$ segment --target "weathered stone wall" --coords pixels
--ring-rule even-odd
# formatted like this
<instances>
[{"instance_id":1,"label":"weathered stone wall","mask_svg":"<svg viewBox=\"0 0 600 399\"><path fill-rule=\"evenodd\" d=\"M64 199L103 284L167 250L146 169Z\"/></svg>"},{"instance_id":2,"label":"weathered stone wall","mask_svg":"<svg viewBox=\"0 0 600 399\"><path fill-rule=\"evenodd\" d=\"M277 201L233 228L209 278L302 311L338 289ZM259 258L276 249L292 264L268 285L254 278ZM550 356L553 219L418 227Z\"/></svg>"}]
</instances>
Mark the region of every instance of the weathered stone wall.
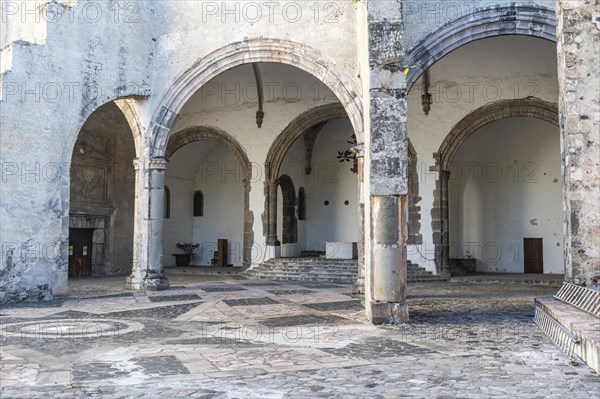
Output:
<instances>
[{"instance_id":1,"label":"weathered stone wall","mask_svg":"<svg viewBox=\"0 0 600 399\"><path fill-rule=\"evenodd\" d=\"M256 54L266 62L286 56L276 50L279 43L289 43L298 55L286 60L291 64L306 64L305 57L312 60L311 72L320 76L344 76L343 80L356 86L350 90L358 93L361 82L349 78L356 76L356 52L355 45L356 5L349 2L336 3L282 2L274 6L261 2L248 5L243 3L183 1L176 4L169 2L71 2L67 5L53 1L36 4L9 2L2 2L1 62L2 98L0 119L3 177L0 198L2 202L0 239L2 243L0 296L5 299L39 298L66 291L67 246L69 219L69 173L72 150L82 125L96 108L118 98L150 98L128 104L127 118L136 138L138 181L136 192L135 262L146 266L159 248L149 249L157 231L148 218L153 186L150 155L151 131L146 129L160 102L176 80L217 49L230 43L263 37L269 38ZM351 93L335 86L336 91L347 93L346 101L354 101ZM248 56L242 52L234 62L248 61ZM353 122L356 126L360 118L355 111ZM47 165L59 165L57 173Z\"/></svg>"},{"instance_id":2,"label":"weathered stone wall","mask_svg":"<svg viewBox=\"0 0 600 399\"><path fill-rule=\"evenodd\" d=\"M24 21L22 25L39 27L44 37L32 41L6 42L2 52L0 120L3 178L0 192L1 210L0 241L2 245L0 260L2 276L0 296L7 300L31 298L35 299L66 291L70 166L73 147L83 124L95 109L115 98L131 95L149 95L147 67L151 62L154 44L138 29L139 25L128 23L111 15L108 3L94 2L93 7L98 7L99 15L83 14L81 9L52 2L53 20L25 13L24 9L16 9L17 15L9 21ZM152 3L139 2L139 13L144 16L151 15ZM10 4L32 8L32 4L23 2ZM6 35L3 40L28 39ZM153 30L153 22L149 21L145 29ZM10 2L3 2L3 8Z\"/></svg>"},{"instance_id":3,"label":"weathered stone wall","mask_svg":"<svg viewBox=\"0 0 600 399\"><path fill-rule=\"evenodd\" d=\"M597 284L600 279L600 119L600 0L570 1L559 0L557 8L557 24L558 64L560 92L559 103L563 166L563 196L565 251L564 261L568 281L584 285Z\"/></svg>"}]
</instances>

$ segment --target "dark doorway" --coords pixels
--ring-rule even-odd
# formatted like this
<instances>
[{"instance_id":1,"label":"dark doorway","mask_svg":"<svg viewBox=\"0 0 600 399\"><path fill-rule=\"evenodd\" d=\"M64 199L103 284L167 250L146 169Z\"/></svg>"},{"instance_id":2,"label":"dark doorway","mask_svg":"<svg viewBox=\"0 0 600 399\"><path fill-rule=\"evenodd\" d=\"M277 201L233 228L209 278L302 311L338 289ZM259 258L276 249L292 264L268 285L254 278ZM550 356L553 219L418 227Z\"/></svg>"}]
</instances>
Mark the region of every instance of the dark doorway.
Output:
<instances>
[{"instance_id":1,"label":"dark doorway","mask_svg":"<svg viewBox=\"0 0 600 399\"><path fill-rule=\"evenodd\" d=\"M524 238L524 273L534 273L539 274L543 273L543 243L542 238Z\"/></svg>"},{"instance_id":2,"label":"dark doorway","mask_svg":"<svg viewBox=\"0 0 600 399\"><path fill-rule=\"evenodd\" d=\"M69 229L69 269L68 273L69 277L78 277L91 276L92 272L92 241L93 229L74 229Z\"/></svg>"}]
</instances>

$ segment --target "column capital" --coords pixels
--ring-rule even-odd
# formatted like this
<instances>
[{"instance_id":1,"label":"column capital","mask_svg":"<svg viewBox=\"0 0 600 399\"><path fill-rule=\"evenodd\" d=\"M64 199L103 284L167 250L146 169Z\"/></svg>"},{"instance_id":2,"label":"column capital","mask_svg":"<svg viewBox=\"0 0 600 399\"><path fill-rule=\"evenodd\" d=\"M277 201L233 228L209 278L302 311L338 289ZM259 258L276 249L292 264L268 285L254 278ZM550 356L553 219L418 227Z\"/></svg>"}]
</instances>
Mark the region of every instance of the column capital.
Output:
<instances>
[{"instance_id":1,"label":"column capital","mask_svg":"<svg viewBox=\"0 0 600 399\"><path fill-rule=\"evenodd\" d=\"M137 171L141 170L143 167L143 161L139 158L135 158L132 162L134 169Z\"/></svg>"},{"instance_id":2,"label":"column capital","mask_svg":"<svg viewBox=\"0 0 600 399\"><path fill-rule=\"evenodd\" d=\"M150 159L149 165L149 169L154 170L165 170L168 162L166 158L161 157L159 158L154 158Z\"/></svg>"},{"instance_id":3,"label":"column capital","mask_svg":"<svg viewBox=\"0 0 600 399\"><path fill-rule=\"evenodd\" d=\"M365 154L364 143L359 143L354 146L356 152L355 154L357 158L364 158Z\"/></svg>"},{"instance_id":4,"label":"column capital","mask_svg":"<svg viewBox=\"0 0 600 399\"><path fill-rule=\"evenodd\" d=\"M451 172L446 170L442 170L438 173L440 173L440 178L442 179L449 180L451 173Z\"/></svg>"}]
</instances>

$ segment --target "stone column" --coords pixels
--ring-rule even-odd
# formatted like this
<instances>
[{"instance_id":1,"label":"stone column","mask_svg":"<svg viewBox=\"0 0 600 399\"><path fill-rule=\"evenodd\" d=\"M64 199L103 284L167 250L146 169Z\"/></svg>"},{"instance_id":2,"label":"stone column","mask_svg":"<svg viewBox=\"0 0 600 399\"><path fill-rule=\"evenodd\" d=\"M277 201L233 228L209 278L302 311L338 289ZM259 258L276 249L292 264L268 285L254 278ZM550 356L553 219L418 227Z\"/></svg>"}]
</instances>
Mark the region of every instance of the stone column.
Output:
<instances>
[{"instance_id":1,"label":"stone column","mask_svg":"<svg viewBox=\"0 0 600 399\"><path fill-rule=\"evenodd\" d=\"M559 90L559 108L561 143L563 184L563 215L565 277L567 281L582 285L598 284L600 277L600 172L600 70L597 65L600 52L600 2L596 0L588 1L558 0L556 9L557 19L557 38Z\"/></svg>"},{"instance_id":2,"label":"stone column","mask_svg":"<svg viewBox=\"0 0 600 399\"><path fill-rule=\"evenodd\" d=\"M441 213L440 217L441 237L441 275L445 277L450 277L449 247L450 249L449 240L449 184L450 172L442 170L440 173L440 209Z\"/></svg>"},{"instance_id":3,"label":"stone column","mask_svg":"<svg viewBox=\"0 0 600 399\"><path fill-rule=\"evenodd\" d=\"M132 272L126 279L125 288L132 290L141 290L146 269L148 253L147 252L147 216L148 195L146 175L143 159L135 159L133 162L135 173L134 217L134 242Z\"/></svg>"},{"instance_id":4,"label":"stone column","mask_svg":"<svg viewBox=\"0 0 600 399\"><path fill-rule=\"evenodd\" d=\"M358 255L358 270L357 279L353 288L353 294L357 295L365 293L365 215L364 192L364 172L363 168L364 162L364 152L361 146L357 155L358 193L358 241L357 245Z\"/></svg>"},{"instance_id":5,"label":"stone column","mask_svg":"<svg viewBox=\"0 0 600 399\"><path fill-rule=\"evenodd\" d=\"M136 215L134 231L135 237L135 250L132 274L126 281L126 288L137 290L163 290L169 287L168 279L164 276L163 253L163 230L166 160L162 158L151 159L146 168L139 159L134 162L138 179L136 189Z\"/></svg>"},{"instance_id":6,"label":"stone column","mask_svg":"<svg viewBox=\"0 0 600 399\"><path fill-rule=\"evenodd\" d=\"M277 193L278 185L277 180L268 180L268 219L267 244L267 253L266 259L275 258L280 257L281 244L277 237Z\"/></svg>"},{"instance_id":7,"label":"stone column","mask_svg":"<svg viewBox=\"0 0 600 399\"><path fill-rule=\"evenodd\" d=\"M369 90L366 146L368 150L365 163L368 171L368 201L366 198L369 242L365 255L367 285L365 294L366 314L370 321L377 324L395 324L408 321L408 307L406 303L406 239L407 235L406 212L408 188L408 169L409 159L406 114L406 78L402 71L403 47L403 27L401 3L385 1L367 1L369 46Z\"/></svg>"},{"instance_id":8,"label":"stone column","mask_svg":"<svg viewBox=\"0 0 600 399\"><path fill-rule=\"evenodd\" d=\"M150 194L149 231L149 259L147 272L144 281L145 288L149 290L160 290L167 289L169 285L168 281L164 274L163 249L164 231L165 182L166 160L163 158L155 158L150 161L149 170Z\"/></svg>"}]
</instances>

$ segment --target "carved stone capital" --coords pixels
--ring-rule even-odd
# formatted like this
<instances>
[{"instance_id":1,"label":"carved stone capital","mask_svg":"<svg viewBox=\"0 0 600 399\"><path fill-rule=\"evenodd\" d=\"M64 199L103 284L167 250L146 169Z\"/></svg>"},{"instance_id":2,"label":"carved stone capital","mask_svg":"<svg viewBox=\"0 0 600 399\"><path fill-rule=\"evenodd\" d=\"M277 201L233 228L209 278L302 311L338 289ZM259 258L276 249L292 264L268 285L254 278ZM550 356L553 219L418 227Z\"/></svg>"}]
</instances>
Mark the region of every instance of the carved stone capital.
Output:
<instances>
[{"instance_id":1,"label":"carved stone capital","mask_svg":"<svg viewBox=\"0 0 600 399\"><path fill-rule=\"evenodd\" d=\"M166 158L152 158L150 161L149 165L149 169L154 170L165 170L168 162Z\"/></svg>"}]
</instances>

